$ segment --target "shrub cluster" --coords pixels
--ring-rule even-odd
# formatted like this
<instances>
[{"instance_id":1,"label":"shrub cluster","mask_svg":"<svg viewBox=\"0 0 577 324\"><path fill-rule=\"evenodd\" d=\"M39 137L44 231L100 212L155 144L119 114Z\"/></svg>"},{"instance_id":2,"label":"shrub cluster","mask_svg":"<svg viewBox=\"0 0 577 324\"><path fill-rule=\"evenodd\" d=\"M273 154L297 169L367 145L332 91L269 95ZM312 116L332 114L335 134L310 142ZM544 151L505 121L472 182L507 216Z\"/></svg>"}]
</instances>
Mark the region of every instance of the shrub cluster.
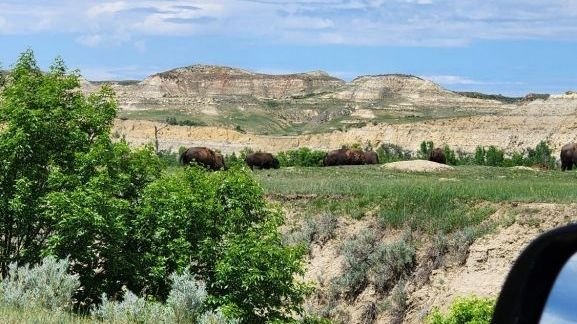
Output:
<instances>
[{"instance_id":1,"label":"shrub cluster","mask_svg":"<svg viewBox=\"0 0 577 324\"><path fill-rule=\"evenodd\" d=\"M408 239L404 238L398 241L388 244L379 243L377 236L371 231L365 230L343 243L341 252L344 257L345 262L342 276L337 278L333 281L333 288L336 292L341 293L347 298L355 298L368 284L372 284L379 293L383 294L392 289L400 279L406 279L414 267L416 252L414 247Z\"/></svg>"},{"instance_id":2,"label":"shrub cluster","mask_svg":"<svg viewBox=\"0 0 577 324\"><path fill-rule=\"evenodd\" d=\"M406 160L410 160L412 157L412 153L410 150L406 150L401 147L400 146L388 143L386 143L379 146L376 151L378 155L380 163L387 163Z\"/></svg>"},{"instance_id":3,"label":"shrub cluster","mask_svg":"<svg viewBox=\"0 0 577 324\"><path fill-rule=\"evenodd\" d=\"M524 166L537 166L544 169L555 169L555 157L552 156L552 151L547 142L542 141L533 148L527 148L519 152L514 152L508 157L503 150L493 145L487 147L477 146L474 154L468 154L458 150L454 151L446 144L443 149L446 159L448 165L476 165L501 167ZM416 155L420 159L427 159L431 151L434 147L434 143L430 141L422 141L420 148ZM403 157L399 153L391 154L383 154L380 161L408 160L413 157L409 150ZM396 152L401 151L400 147ZM393 159L388 157L392 155Z\"/></svg>"},{"instance_id":4,"label":"shrub cluster","mask_svg":"<svg viewBox=\"0 0 577 324\"><path fill-rule=\"evenodd\" d=\"M442 324L465 323L473 323L480 324L491 323L492 315L494 310L495 300L486 298L472 297L458 299L452 304L448 313L444 315L437 309L436 309L427 317L425 322L429 324Z\"/></svg>"},{"instance_id":5,"label":"shrub cluster","mask_svg":"<svg viewBox=\"0 0 577 324\"><path fill-rule=\"evenodd\" d=\"M63 260L58 260L53 257L46 257L37 265L33 267L25 266L20 267L15 263L10 264L8 274L4 279L0 285L0 303L4 306L9 306L20 308L44 308L50 310L69 310L72 305L72 299L73 293L79 288L80 283L77 275L68 274L69 261L67 259Z\"/></svg>"},{"instance_id":6,"label":"shrub cluster","mask_svg":"<svg viewBox=\"0 0 577 324\"><path fill-rule=\"evenodd\" d=\"M135 323L215 323L221 324L231 323L240 323L235 319L231 319L224 316L221 310L213 311L204 311L203 309L208 297L204 282L196 281L190 273L186 272L180 275L174 273L171 275L172 287L166 303L157 302L141 297L137 296L129 290L125 290L122 301L117 301L109 300L104 293L102 298L102 302L98 307L94 307L91 312L93 318L104 322Z\"/></svg>"},{"instance_id":7,"label":"shrub cluster","mask_svg":"<svg viewBox=\"0 0 577 324\"><path fill-rule=\"evenodd\" d=\"M177 120L176 117L172 116L165 119L166 123L170 125L189 126L205 126L207 125L204 121L186 119L184 120Z\"/></svg>"},{"instance_id":8,"label":"shrub cluster","mask_svg":"<svg viewBox=\"0 0 577 324\"><path fill-rule=\"evenodd\" d=\"M294 166L305 167L309 167L322 166L324 158L326 154L324 151L312 150L306 147L302 147L302 148L280 152L276 155L282 167L290 167Z\"/></svg>"}]
</instances>

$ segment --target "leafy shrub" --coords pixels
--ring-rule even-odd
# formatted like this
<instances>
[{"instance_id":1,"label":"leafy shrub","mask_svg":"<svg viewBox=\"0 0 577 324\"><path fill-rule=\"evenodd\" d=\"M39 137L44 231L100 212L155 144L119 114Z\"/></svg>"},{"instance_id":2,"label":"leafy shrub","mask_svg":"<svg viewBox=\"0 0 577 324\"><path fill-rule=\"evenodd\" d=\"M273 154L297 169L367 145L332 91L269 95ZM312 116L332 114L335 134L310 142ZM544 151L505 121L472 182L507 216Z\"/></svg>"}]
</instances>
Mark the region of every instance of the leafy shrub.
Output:
<instances>
[{"instance_id":1,"label":"leafy shrub","mask_svg":"<svg viewBox=\"0 0 577 324\"><path fill-rule=\"evenodd\" d=\"M405 239L404 239L385 245L378 245L369 257L369 259L372 265L371 269L372 279L377 291L382 293L392 288L398 281L407 277L414 267L416 252L414 247Z\"/></svg>"},{"instance_id":2,"label":"leafy shrub","mask_svg":"<svg viewBox=\"0 0 577 324\"><path fill-rule=\"evenodd\" d=\"M503 165L504 157L504 151L492 145L490 145L485 154L485 164L488 166L501 166Z\"/></svg>"},{"instance_id":3,"label":"leafy shrub","mask_svg":"<svg viewBox=\"0 0 577 324\"><path fill-rule=\"evenodd\" d=\"M69 264L68 260L58 260L51 256L44 258L40 264L30 268L29 266L19 267L14 263L10 264L9 268L8 275L0 285L2 293L0 300L3 305L13 306L21 308L32 308L36 307L45 308L50 310L67 309L72 305L72 296L75 290L79 288L80 284L77 275L72 275L67 273Z\"/></svg>"},{"instance_id":4,"label":"leafy shrub","mask_svg":"<svg viewBox=\"0 0 577 324\"><path fill-rule=\"evenodd\" d=\"M384 293L390 290L400 279L405 279L414 267L415 261L415 249L406 238L400 240L389 244L379 244L377 238L373 232L366 230L360 233L356 236L344 242L342 247L341 254L345 257L345 262L342 277L336 278L333 284L348 298L353 298L365 288L369 284L373 284L379 293Z\"/></svg>"},{"instance_id":5,"label":"leafy shrub","mask_svg":"<svg viewBox=\"0 0 577 324\"><path fill-rule=\"evenodd\" d=\"M170 277L172 283L172 287L166 302L167 307L171 309L174 315L176 322L189 323L193 321L200 312L207 295L205 284L194 279L193 275L188 272L185 272L180 275L173 273Z\"/></svg>"},{"instance_id":6,"label":"leafy shrub","mask_svg":"<svg viewBox=\"0 0 577 324\"><path fill-rule=\"evenodd\" d=\"M216 312L212 311L202 312L203 306L208 297L204 283L197 281L190 273L186 272L180 275L173 273L170 277L172 281L172 288L166 303L164 304L152 301L142 297L137 296L129 290L125 290L122 301L112 301L106 298L106 295L102 296L102 302L100 306L93 309L92 314L93 318L108 322L135 323L237 323L237 320L231 320L227 318L218 310Z\"/></svg>"},{"instance_id":7,"label":"leafy shrub","mask_svg":"<svg viewBox=\"0 0 577 324\"><path fill-rule=\"evenodd\" d=\"M179 160L180 156L180 154L176 152L172 152L168 150L160 150L158 153L159 160L166 166L172 167L179 166L180 164Z\"/></svg>"},{"instance_id":8,"label":"leafy shrub","mask_svg":"<svg viewBox=\"0 0 577 324\"><path fill-rule=\"evenodd\" d=\"M429 157L434 147L434 143L431 141L424 141L422 142L421 142L419 151L417 152L417 156L419 159L428 160Z\"/></svg>"},{"instance_id":9,"label":"leafy shrub","mask_svg":"<svg viewBox=\"0 0 577 324\"><path fill-rule=\"evenodd\" d=\"M471 297L466 298L461 298L454 301L448 313L444 315L436 308L426 319L426 323L431 324L456 324L467 323L478 324L491 323L492 315L494 310L495 300L487 298Z\"/></svg>"},{"instance_id":10,"label":"leafy shrub","mask_svg":"<svg viewBox=\"0 0 577 324\"><path fill-rule=\"evenodd\" d=\"M337 217L330 214L324 214L307 220L302 224L300 230L295 231L285 235L284 240L285 244L298 244L302 243L308 246L313 242L317 242L322 245L334 237L334 233L337 227L338 223Z\"/></svg>"},{"instance_id":11,"label":"leafy shrub","mask_svg":"<svg viewBox=\"0 0 577 324\"><path fill-rule=\"evenodd\" d=\"M294 166L305 167L315 167L322 166L323 162L326 152L314 150L306 147L302 147L295 150L291 150L280 152L276 155L282 167L290 167Z\"/></svg>"},{"instance_id":12,"label":"leafy shrub","mask_svg":"<svg viewBox=\"0 0 577 324\"><path fill-rule=\"evenodd\" d=\"M371 266L370 259L371 254L374 247L377 243L377 239L374 233L368 230L365 230L354 237L345 241L341 248L341 254L344 256L345 262L342 276L336 278L333 282L337 289L348 298L354 298L365 288L368 283L368 273Z\"/></svg>"},{"instance_id":13,"label":"leafy shrub","mask_svg":"<svg viewBox=\"0 0 577 324\"><path fill-rule=\"evenodd\" d=\"M446 159L446 163L450 165L455 165L459 164L454 150L453 150L447 145L446 145L443 147L443 151Z\"/></svg>"},{"instance_id":14,"label":"leafy shrub","mask_svg":"<svg viewBox=\"0 0 577 324\"><path fill-rule=\"evenodd\" d=\"M379 158L379 163L386 163L400 161L409 160L413 157L411 151L403 149L403 148L397 145L388 143L385 143L377 148L377 154Z\"/></svg>"},{"instance_id":15,"label":"leafy shrub","mask_svg":"<svg viewBox=\"0 0 577 324\"><path fill-rule=\"evenodd\" d=\"M485 159L486 152L485 149L481 146L477 146L475 151L474 160L476 165L484 165L486 164Z\"/></svg>"},{"instance_id":16,"label":"leafy shrub","mask_svg":"<svg viewBox=\"0 0 577 324\"><path fill-rule=\"evenodd\" d=\"M390 301L390 311L392 323L398 324L402 323L406 312L408 307L407 298L407 294L405 290L406 281L404 279L399 281L397 285L394 288L391 294Z\"/></svg>"},{"instance_id":17,"label":"leafy shrub","mask_svg":"<svg viewBox=\"0 0 577 324\"><path fill-rule=\"evenodd\" d=\"M108 300L106 294L102 295L102 302L100 306L92 311L93 317L106 322L133 323L141 323L145 324L160 323L171 323L173 318L168 309L161 304L156 302L148 301L144 298L137 296L129 290L125 290L122 302L112 301Z\"/></svg>"},{"instance_id":18,"label":"leafy shrub","mask_svg":"<svg viewBox=\"0 0 577 324\"><path fill-rule=\"evenodd\" d=\"M198 324L233 324L240 323L240 321L235 319L230 319L223 315L223 314L221 310L216 310L218 311L209 311L202 314L198 319Z\"/></svg>"},{"instance_id":19,"label":"leafy shrub","mask_svg":"<svg viewBox=\"0 0 577 324\"><path fill-rule=\"evenodd\" d=\"M555 169L555 157L551 156L552 151L546 141L542 141L533 149L527 149L527 164L531 166L537 165L541 168L546 169Z\"/></svg>"},{"instance_id":20,"label":"leafy shrub","mask_svg":"<svg viewBox=\"0 0 577 324\"><path fill-rule=\"evenodd\" d=\"M165 122L170 125L189 126L205 126L207 125L204 121L186 119L184 120L177 120L175 116L171 116L166 118Z\"/></svg>"}]
</instances>

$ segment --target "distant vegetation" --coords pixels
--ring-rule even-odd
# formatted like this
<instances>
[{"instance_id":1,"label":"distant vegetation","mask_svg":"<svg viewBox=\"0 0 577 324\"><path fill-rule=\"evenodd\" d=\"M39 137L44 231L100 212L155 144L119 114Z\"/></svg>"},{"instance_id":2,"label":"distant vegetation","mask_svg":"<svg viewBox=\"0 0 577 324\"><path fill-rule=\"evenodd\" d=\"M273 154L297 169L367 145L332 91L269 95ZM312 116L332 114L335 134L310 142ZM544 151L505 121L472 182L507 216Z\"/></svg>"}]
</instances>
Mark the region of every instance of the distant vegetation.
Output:
<instances>
[{"instance_id":1,"label":"distant vegetation","mask_svg":"<svg viewBox=\"0 0 577 324\"><path fill-rule=\"evenodd\" d=\"M456 92L456 93L466 97L478 99L492 100L496 100L505 103L509 104L516 103L522 100L524 98L522 97L510 97L504 96L500 94L497 95L480 93L481 92Z\"/></svg>"},{"instance_id":2,"label":"distant vegetation","mask_svg":"<svg viewBox=\"0 0 577 324\"><path fill-rule=\"evenodd\" d=\"M425 323L430 324L458 324L462 323L487 324L491 323L493 313L495 304L495 300L487 298L470 297L466 298L462 298L458 299L450 306L450 310L445 314L441 313L437 308L426 319Z\"/></svg>"}]
</instances>

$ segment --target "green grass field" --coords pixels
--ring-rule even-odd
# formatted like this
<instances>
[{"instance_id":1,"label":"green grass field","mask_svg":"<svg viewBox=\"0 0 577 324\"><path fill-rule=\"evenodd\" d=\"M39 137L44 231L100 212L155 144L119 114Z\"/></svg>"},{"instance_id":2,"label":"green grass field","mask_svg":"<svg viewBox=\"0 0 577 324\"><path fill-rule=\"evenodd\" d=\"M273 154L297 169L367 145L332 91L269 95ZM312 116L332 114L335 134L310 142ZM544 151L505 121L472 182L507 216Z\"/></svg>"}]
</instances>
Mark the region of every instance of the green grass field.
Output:
<instances>
[{"instance_id":1,"label":"green grass field","mask_svg":"<svg viewBox=\"0 0 577 324\"><path fill-rule=\"evenodd\" d=\"M347 166L326 168L285 168L278 170L262 170L254 172L270 198L283 202L309 216L325 213L356 218L361 218L368 214L375 214L383 225L387 227L398 228L408 226L413 229L434 233L439 231L448 232L480 223L495 211L496 206L505 202L538 202L569 203L577 201L577 174L573 172L520 170L512 168L506 168L463 166L450 171L432 173L406 172L387 170L378 166Z\"/></svg>"}]
</instances>

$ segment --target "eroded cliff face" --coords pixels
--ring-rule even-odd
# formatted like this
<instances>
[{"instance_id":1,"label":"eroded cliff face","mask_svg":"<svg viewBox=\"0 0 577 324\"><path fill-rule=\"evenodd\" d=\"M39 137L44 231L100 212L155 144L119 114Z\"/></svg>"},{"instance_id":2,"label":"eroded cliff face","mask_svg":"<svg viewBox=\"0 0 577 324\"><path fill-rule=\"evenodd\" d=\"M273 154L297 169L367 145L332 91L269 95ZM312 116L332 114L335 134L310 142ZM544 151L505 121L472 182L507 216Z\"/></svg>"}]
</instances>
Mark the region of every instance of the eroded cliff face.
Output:
<instances>
[{"instance_id":1,"label":"eroded cliff face","mask_svg":"<svg viewBox=\"0 0 577 324\"><path fill-rule=\"evenodd\" d=\"M155 74L138 83L125 83L113 82L112 86L117 93L119 105L122 109L142 110L159 109L182 109L192 112L199 112L217 109L227 109L232 105L244 105L251 104L264 108L268 107L264 101L280 101L291 109L310 109L310 104L317 104L324 107L332 105L350 106L360 108L408 110L418 108L435 108L440 107L462 109L502 109L506 106L501 102L493 100L470 98L442 88L433 82L409 75L395 74L359 77L348 83L321 71L280 75L261 74L229 67L204 65L192 65ZM94 84L86 82L82 85L88 91L92 91L96 88Z\"/></svg>"},{"instance_id":2,"label":"eroded cliff face","mask_svg":"<svg viewBox=\"0 0 577 324\"><path fill-rule=\"evenodd\" d=\"M330 76L323 72L317 72L281 75L273 75L261 74L228 67L197 65L179 68L153 75L143 81L140 86L149 90L155 89L164 96L173 97L224 96L252 96L260 98L280 98L309 95L334 91L345 83L344 81Z\"/></svg>"},{"instance_id":3,"label":"eroded cliff face","mask_svg":"<svg viewBox=\"0 0 577 324\"><path fill-rule=\"evenodd\" d=\"M443 88L431 81L410 75L398 74L389 74L387 75L362 76L355 79L333 95L336 98L357 102L367 102L398 101L400 105L411 106L447 106L465 108L478 108L499 107L504 105L501 102L494 100L479 99L467 97Z\"/></svg>"}]
</instances>

